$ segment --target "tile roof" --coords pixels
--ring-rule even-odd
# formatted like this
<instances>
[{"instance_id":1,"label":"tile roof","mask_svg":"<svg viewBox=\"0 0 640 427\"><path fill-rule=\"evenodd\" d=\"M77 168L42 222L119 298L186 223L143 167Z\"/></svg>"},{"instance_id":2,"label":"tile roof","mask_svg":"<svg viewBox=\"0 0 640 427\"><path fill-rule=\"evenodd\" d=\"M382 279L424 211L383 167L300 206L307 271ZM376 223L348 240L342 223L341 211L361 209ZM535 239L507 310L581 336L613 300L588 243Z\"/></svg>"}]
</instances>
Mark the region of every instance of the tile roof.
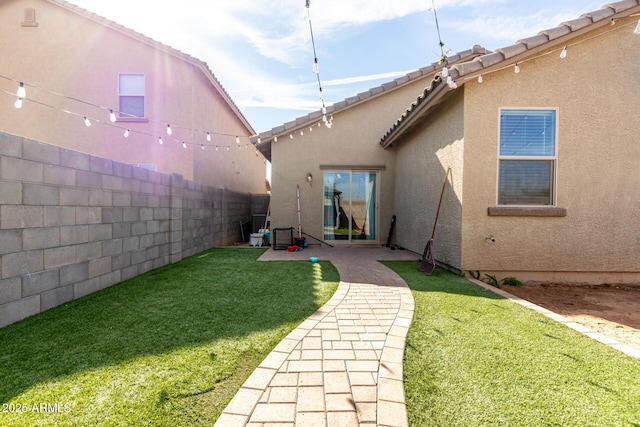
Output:
<instances>
[{"instance_id":1,"label":"tile roof","mask_svg":"<svg viewBox=\"0 0 640 427\"><path fill-rule=\"evenodd\" d=\"M50 3L55 4L115 30L139 41L147 44L157 49L165 52L184 61L200 67L222 97L232 110L240 119L243 124L252 135L255 131L210 68L207 63L170 46L164 44L151 38L88 10L78 6L66 0L45 0Z\"/></svg>"},{"instance_id":2,"label":"tile roof","mask_svg":"<svg viewBox=\"0 0 640 427\"><path fill-rule=\"evenodd\" d=\"M437 63L433 63L395 79L326 107L327 114L332 114L369 100L382 94L394 90L414 81L433 75L437 71L443 67ZM257 145L258 137L262 141L257 147L267 159L271 160L271 143L275 137L285 136L294 131L316 123L321 120L323 115L321 110L317 110L306 115L299 117L294 120L273 128L258 135L251 137L251 142ZM480 46L476 45L469 49L447 57L449 64L462 62L487 53L487 50Z\"/></svg>"},{"instance_id":3,"label":"tile roof","mask_svg":"<svg viewBox=\"0 0 640 427\"><path fill-rule=\"evenodd\" d=\"M599 10L583 14L579 18L561 23L558 27L540 31L537 35L519 40L515 44L498 49L494 52L479 56L470 61L455 63L449 70L450 76L460 85L471 78L476 77L484 72L506 67L514 64L517 59L522 59L541 51L566 42L568 40L612 22L616 19L640 12L640 0L625 0L605 5ZM396 138L400 136L410 120L434 101L434 91L442 80L438 74L432 83L402 115L384 136L380 139L380 144L385 148L390 146ZM447 90L438 92L441 94Z\"/></svg>"}]
</instances>

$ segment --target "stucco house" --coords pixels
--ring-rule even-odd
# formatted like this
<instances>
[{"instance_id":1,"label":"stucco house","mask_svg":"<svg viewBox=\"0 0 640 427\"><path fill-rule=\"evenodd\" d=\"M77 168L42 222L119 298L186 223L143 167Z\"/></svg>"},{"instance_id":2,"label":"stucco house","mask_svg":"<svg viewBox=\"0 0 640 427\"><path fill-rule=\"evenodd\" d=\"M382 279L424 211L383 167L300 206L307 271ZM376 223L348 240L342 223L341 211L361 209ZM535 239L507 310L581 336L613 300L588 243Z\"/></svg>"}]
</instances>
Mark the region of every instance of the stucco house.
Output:
<instances>
[{"instance_id":1,"label":"stucco house","mask_svg":"<svg viewBox=\"0 0 640 427\"><path fill-rule=\"evenodd\" d=\"M0 130L5 132L73 150L166 173L178 173L186 179L207 185L222 186L240 192L265 193L266 161L250 143L249 136L256 133L206 63L177 50L63 0L1 0L0 5L0 55L4 58L0 78L0 101L4 106L0 115ZM20 109L13 106L20 83L27 90Z\"/></svg>"},{"instance_id":2,"label":"stucco house","mask_svg":"<svg viewBox=\"0 0 640 427\"><path fill-rule=\"evenodd\" d=\"M640 146L637 141L640 130L640 69L639 0L618 1L490 53L478 48L451 58L443 66L435 65L332 106L326 112L334 117L331 130L321 125L321 111L260 134L260 149L272 162L272 227L297 227L296 185L300 185L301 223L306 233L332 244L382 244L386 239L391 219L396 214L396 244L420 254L431 234L445 172L450 169L435 235L434 253L438 263L458 272L478 272L528 281L579 283L640 283Z\"/></svg>"}]
</instances>

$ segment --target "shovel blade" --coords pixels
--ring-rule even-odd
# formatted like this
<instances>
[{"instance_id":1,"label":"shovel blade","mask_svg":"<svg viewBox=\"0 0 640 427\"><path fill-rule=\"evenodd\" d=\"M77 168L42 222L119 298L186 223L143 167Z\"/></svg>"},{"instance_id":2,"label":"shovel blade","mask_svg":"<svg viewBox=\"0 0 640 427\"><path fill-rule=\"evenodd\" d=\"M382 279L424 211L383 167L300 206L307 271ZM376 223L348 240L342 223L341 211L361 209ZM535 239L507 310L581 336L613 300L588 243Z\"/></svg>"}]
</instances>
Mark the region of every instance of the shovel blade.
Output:
<instances>
[{"instance_id":1,"label":"shovel blade","mask_svg":"<svg viewBox=\"0 0 640 427\"><path fill-rule=\"evenodd\" d=\"M431 275L435 269L435 261L432 252L432 248L433 240L430 240L427 244L423 253L420 266L419 265L418 270L426 275Z\"/></svg>"},{"instance_id":2,"label":"shovel blade","mask_svg":"<svg viewBox=\"0 0 640 427\"><path fill-rule=\"evenodd\" d=\"M435 269L435 264L432 262L428 260L423 259L419 267L418 266L418 270L426 275L431 275Z\"/></svg>"}]
</instances>

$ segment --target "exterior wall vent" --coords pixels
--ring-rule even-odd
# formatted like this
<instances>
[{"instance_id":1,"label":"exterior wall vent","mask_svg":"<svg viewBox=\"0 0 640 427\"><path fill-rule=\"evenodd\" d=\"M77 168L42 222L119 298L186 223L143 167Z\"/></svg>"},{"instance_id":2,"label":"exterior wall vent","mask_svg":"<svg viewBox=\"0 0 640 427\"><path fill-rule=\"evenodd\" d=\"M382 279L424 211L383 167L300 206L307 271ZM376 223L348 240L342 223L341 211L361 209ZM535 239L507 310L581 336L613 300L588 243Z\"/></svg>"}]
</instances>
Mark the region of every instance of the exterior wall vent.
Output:
<instances>
[{"instance_id":1,"label":"exterior wall vent","mask_svg":"<svg viewBox=\"0 0 640 427\"><path fill-rule=\"evenodd\" d=\"M34 8L26 8L24 12L24 21L20 24L24 27L36 27L38 26L38 22L36 20L36 12Z\"/></svg>"}]
</instances>

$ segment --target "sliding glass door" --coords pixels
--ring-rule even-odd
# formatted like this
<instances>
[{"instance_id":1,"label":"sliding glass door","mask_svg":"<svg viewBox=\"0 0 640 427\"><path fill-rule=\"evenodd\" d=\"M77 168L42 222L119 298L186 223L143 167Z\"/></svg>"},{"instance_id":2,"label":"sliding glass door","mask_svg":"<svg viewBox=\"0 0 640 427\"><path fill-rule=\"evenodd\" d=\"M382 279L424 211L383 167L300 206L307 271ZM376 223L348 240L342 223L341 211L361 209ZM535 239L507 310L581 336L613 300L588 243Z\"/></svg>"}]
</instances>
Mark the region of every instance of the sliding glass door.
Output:
<instances>
[{"instance_id":1,"label":"sliding glass door","mask_svg":"<svg viewBox=\"0 0 640 427\"><path fill-rule=\"evenodd\" d=\"M367 171L325 171L324 178L324 240L342 240L346 241L363 240L376 240L377 178L378 173Z\"/></svg>"}]
</instances>

